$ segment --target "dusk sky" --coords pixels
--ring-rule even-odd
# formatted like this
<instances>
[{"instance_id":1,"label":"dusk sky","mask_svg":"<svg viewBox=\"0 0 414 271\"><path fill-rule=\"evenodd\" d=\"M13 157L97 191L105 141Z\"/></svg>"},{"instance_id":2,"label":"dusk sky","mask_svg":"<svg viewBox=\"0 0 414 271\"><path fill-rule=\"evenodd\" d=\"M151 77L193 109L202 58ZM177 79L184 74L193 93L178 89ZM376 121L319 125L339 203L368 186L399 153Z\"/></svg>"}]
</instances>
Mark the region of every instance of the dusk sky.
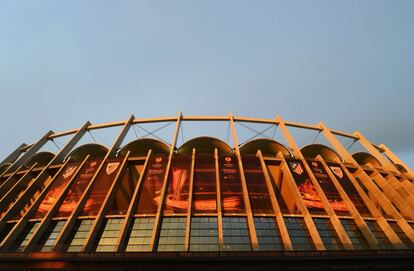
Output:
<instances>
[{"instance_id":1,"label":"dusk sky","mask_svg":"<svg viewBox=\"0 0 414 271\"><path fill-rule=\"evenodd\" d=\"M414 114L414 1L330 1L153 1L30 1L2 0L0 4L0 112L3 117L0 139L0 161L23 142L31 143L51 129L57 132L78 127L88 121L98 123L122 120L133 114L137 117L152 117L176 115L181 111L186 115L225 115L232 111L234 115L269 118L279 115L290 121L314 124L322 121L332 128L349 132L358 130L375 143L384 143L414 168L414 126L411 118Z\"/></svg>"}]
</instances>

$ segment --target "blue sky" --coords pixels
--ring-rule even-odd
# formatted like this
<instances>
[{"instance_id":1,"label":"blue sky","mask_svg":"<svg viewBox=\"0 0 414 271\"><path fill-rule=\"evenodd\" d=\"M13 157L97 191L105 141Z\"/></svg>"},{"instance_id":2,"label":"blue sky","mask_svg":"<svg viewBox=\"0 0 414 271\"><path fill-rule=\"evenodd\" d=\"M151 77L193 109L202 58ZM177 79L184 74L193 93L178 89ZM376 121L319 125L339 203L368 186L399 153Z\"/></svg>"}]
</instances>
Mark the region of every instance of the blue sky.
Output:
<instances>
[{"instance_id":1,"label":"blue sky","mask_svg":"<svg viewBox=\"0 0 414 271\"><path fill-rule=\"evenodd\" d=\"M132 113L137 117L150 117L174 115L181 111L186 115L223 115L231 111L237 115L271 118L279 114L288 120L313 124L323 121L333 128L350 132L359 130L375 143L384 143L413 167L414 163L414 128L412 124L414 90L414 1L406 1L171 1L3 1L0 6L0 112L3 117L0 139L0 158L4 157L22 142L30 143L50 129L58 131L79 127L87 120L96 123L125 119Z\"/></svg>"}]
</instances>

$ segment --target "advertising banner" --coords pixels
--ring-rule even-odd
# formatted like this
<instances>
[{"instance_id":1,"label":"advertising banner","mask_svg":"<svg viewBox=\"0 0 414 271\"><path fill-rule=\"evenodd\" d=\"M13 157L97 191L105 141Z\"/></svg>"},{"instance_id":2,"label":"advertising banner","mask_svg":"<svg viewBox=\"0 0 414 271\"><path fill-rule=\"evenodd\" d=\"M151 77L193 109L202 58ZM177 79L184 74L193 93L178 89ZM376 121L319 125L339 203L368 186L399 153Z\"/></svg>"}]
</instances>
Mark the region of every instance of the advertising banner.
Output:
<instances>
[{"instance_id":1,"label":"advertising banner","mask_svg":"<svg viewBox=\"0 0 414 271\"><path fill-rule=\"evenodd\" d=\"M344 173L339 164L335 163L327 163L332 172L335 174L336 178L340 184L341 186L345 191L347 195L353 203L361 215L370 216L372 216L371 215L363 200L346 174Z\"/></svg>"},{"instance_id":2,"label":"advertising banner","mask_svg":"<svg viewBox=\"0 0 414 271\"><path fill-rule=\"evenodd\" d=\"M55 180L51 186L45 197L40 204L38 208L32 218L37 218L35 219L43 218L47 213L56 203L56 202L63 192L63 191L67 184L78 168L79 163L75 164L70 164L65 167L62 172Z\"/></svg>"},{"instance_id":3,"label":"advertising banner","mask_svg":"<svg viewBox=\"0 0 414 271\"><path fill-rule=\"evenodd\" d=\"M168 183L168 187L167 194L165 202L165 207L164 211L166 214L177 213L186 213L188 207L189 187L191 167L191 155L178 155L173 158Z\"/></svg>"},{"instance_id":4,"label":"advertising banner","mask_svg":"<svg viewBox=\"0 0 414 271\"><path fill-rule=\"evenodd\" d=\"M66 195L64 200L59 209L55 217L69 217L72 212L76 207L85 190L95 173L101 161L93 160L85 163L79 174L74 181L71 186L71 187ZM71 172L67 172L68 175Z\"/></svg>"},{"instance_id":5,"label":"advertising banner","mask_svg":"<svg viewBox=\"0 0 414 271\"><path fill-rule=\"evenodd\" d=\"M245 212L242 187L241 188L240 174L239 170L236 156L219 156L220 180L222 200L222 207L224 212L233 213L241 213Z\"/></svg>"},{"instance_id":6,"label":"advertising banner","mask_svg":"<svg viewBox=\"0 0 414 271\"><path fill-rule=\"evenodd\" d=\"M328 200L336 214L341 215L349 215L349 211L347 205L342 199L339 193L334 184L327 173L323 167L322 163L318 161L308 161L308 164L322 189L324 192ZM336 175L343 175L342 173L335 169Z\"/></svg>"},{"instance_id":7,"label":"advertising banner","mask_svg":"<svg viewBox=\"0 0 414 271\"><path fill-rule=\"evenodd\" d=\"M287 163L290 170L292 174L294 179L303 201L311 214L325 214L324 207L320 197L317 192L311 181L309 176L306 171L301 161L296 159L287 159Z\"/></svg>"},{"instance_id":8,"label":"advertising banner","mask_svg":"<svg viewBox=\"0 0 414 271\"><path fill-rule=\"evenodd\" d=\"M82 210L81 215L84 216L92 216L96 215L99 211L102 205L111 186L114 181L118 171L120 170L121 160L119 159L115 159L105 163L105 164L94 183L88 198Z\"/></svg>"}]
</instances>

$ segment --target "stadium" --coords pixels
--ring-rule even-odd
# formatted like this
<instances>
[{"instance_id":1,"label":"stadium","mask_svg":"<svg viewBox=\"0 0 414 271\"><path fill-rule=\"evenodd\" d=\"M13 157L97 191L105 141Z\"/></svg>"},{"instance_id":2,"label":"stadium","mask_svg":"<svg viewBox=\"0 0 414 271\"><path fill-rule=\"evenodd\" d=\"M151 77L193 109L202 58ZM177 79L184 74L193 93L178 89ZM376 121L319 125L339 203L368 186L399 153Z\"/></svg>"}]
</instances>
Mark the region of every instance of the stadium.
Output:
<instances>
[{"instance_id":1,"label":"stadium","mask_svg":"<svg viewBox=\"0 0 414 271\"><path fill-rule=\"evenodd\" d=\"M414 172L385 145L373 144L359 132L349 133L331 129L322 123L314 125L285 121L280 116L267 119L233 116L184 116L180 112L178 116L154 118L136 118L132 115L127 120L100 124L86 123L78 128L60 132L49 131L32 144L23 144L8 155L0 164L0 268L10 270L37 270L54 269L77 270L253 270L314 270L318 269L341 270L414 269ZM117 130L114 139L106 144L85 141L85 137L106 129ZM185 139L183 127L191 134L190 123L200 123L201 127L210 127L196 136ZM309 132L316 133L315 141L300 147L297 137ZM44 147L65 139L56 152L48 151ZM168 139L156 135L166 127L172 128ZM361 148L356 153L349 150L355 143ZM214 125L227 127L222 134ZM146 133L137 135L137 126ZM251 132L250 137L242 128Z\"/></svg>"}]
</instances>

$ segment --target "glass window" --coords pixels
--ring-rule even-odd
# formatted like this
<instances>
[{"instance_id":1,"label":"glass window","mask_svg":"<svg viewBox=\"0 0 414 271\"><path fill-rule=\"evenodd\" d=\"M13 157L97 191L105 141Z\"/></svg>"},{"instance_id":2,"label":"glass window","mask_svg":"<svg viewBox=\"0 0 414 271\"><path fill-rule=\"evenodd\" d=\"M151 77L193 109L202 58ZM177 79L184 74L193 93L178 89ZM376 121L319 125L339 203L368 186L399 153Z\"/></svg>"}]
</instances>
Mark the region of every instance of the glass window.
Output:
<instances>
[{"instance_id":1,"label":"glass window","mask_svg":"<svg viewBox=\"0 0 414 271\"><path fill-rule=\"evenodd\" d=\"M100 161L94 160L85 163L79 174L71 185L71 186L65 197L65 198L58 211L55 217L69 217L72 212L76 207L85 190L95 173L99 166Z\"/></svg>"},{"instance_id":2,"label":"glass window","mask_svg":"<svg viewBox=\"0 0 414 271\"><path fill-rule=\"evenodd\" d=\"M177 155L173 158L170 172L168 180L167 192L164 209L164 214L173 214L186 213L188 207L189 185L190 180L191 164L191 155L180 154L182 155Z\"/></svg>"},{"instance_id":3,"label":"glass window","mask_svg":"<svg viewBox=\"0 0 414 271\"><path fill-rule=\"evenodd\" d=\"M219 156L220 174L220 178L222 209L225 214L244 213L245 211L244 203L243 198L243 192L240 179L240 174L238 166L238 161L236 156Z\"/></svg>"},{"instance_id":4,"label":"glass window","mask_svg":"<svg viewBox=\"0 0 414 271\"><path fill-rule=\"evenodd\" d=\"M121 215L126 214L127 211L140 176L142 173L143 168L143 164L132 164L128 163L124 175L122 176L122 180L117 190L108 210L107 214L112 215Z\"/></svg>"},{"instance_id":5,"label":"glass window","mask_svg":"<svg viewBox=\"0 0 414 271\"><path fill-rule=\"evenodd\" d=\"M281 169L279 165L276 161L266 160L266 164L269 175L271 179L273 190L276 196L277 201L281 210L283 214L296 214L300 213L298 209L290 188L287 183L288 183L287 176L283 174Z\"/></svg>"},{"instance_id":6,"label":"glass window","mask_svg":"<svg viewBox=\"0 0 414 271\"><path fill-rule=\"evenodd\" d=\"M389 224L400 239L407 248L412 249L414 248L414 245L408 237L404 232L399 226L397 222L395 221L388 221Z\"/></svg>"},{"instance_id":7,"label":"glass window","mask_svg":"<svg viewBox=\"0 0 414 271\"><path fill-rule=\"evenodd\" d=\"M116 176L116 173L120 170L121 160L119 159L114 159L105 163L103 168L100 172L93 184L93 185L80 215L83 216L92 216L97 215L100 209L103 204L107 194Z\"/></svg>"},{"instance_id":8,"label":"glass window","mask_svg":"<svg viewBox=\"0 0 414 271\"><path fill-rule=\"evenodd\" d=\"M370 249L370 248L367 242L354 220L350 219L340 219L341 223L345 230L348 236L351 240L353 245L356 250L365 250Z\"/></svg>"},{"instance_id":9,"label":"glass window","mask_svg":"<svg viewBox=\"0 0 414 271\"><path fill-rule=\"evenodd\" d=\"M127 246L126 250L127 252L140 251L151 251L151 247L150 244L154 220L153 216L148 218L135 218L133 224Z\"/></svg>"},{"instance_id":10,"label":"glass window","mask_svg":"<svg viewBox=\"0 0 414 271\"><path fill-rule=\"evenodd\" d=\"M259 249L262 251L279 251L283 250L283 242L282 242L278 226L275 218L267 217L255 217L254 222L256 230L256 234L258 239L259 245Z\"/></svg>"},{"instance_id":11,"label":"glass window","mask_svg":"<svg viewBox=\"0 0 414 271\"><path fill-rule=\"evenodd\" d=\"M124 220L123 218L117 218L115 219L106 219L104 224L102 226L103 230L100 233L100 237L98 236L96 240L99 240L96 249L97 252L112 251L116 251L117 247L116 248L116 243L120 234L120 233Z\"/></svg>"},{"instance_id":12,"label":"glass window","mask_svg":"<svg viewBox=\"0 0 414 271\"><path fill-rule=\"evenodd\" d=\"M218 231L217 218L215 217L193 217L191 221L190 244L189 251L219 251Z\"/></svg>"},{"instance_id":13,"label":"glass window","mask_svg":"<svg viewBox=\"0 0 414 271\"><path fill-rule=\"evenodd\" d=\"M379 226L376 221L372 220L365 220L366 223L378 241L381 249L394 249L393 245L391 243L382 230Z\"/></svg>"},{"instance_id":14,"label":"glass window","mask_svg":"<svg viewBox=\"0 0 414 271\"><path fill-rule=\"evenodd\" d=\"M325 215L326 213L324 209L324 205L312 182L301 161L294 159L287 159L287 163L292 174L303 201L306 206L311 214L321 215Z\"/></svg>"},{"instance_id":15,"label":"glass window","mask_svg":"<svg viewBox=\"0 0 414 271\"><path fill-rule=\"evenodd\" d=\"M90 219L86 219L82 220L78 220L75 226L72 230L72 235L68 238L67 242L68 246L67 252L78 252L82 251L84 244L85 246L86 239L88 236L90 229L92 226L94 220Z\"/></svg>"},{"instance_id":16,"label":"glass window","mask_svg":"<svg viewBox=\"0 0 414 271\"><path fill-rule=\"evenodd\" d=\"M262 168L260 162L259 158L255 156L244 156L243 159L243 165L248 191L252 212L260 214L260 213L267 214L274 213L270 199L269 193L264 176Z\"/></svg>"},{"instance_id":17,"label":"glass window","mask_svg":"<svg viewBox=\"0 0 414 271\"><path fill-rule=\"evenodd\" d=\"M2 231L0 231L0 241L1 243L4 239L14 227L17 224L15 223L6 223Z\"/></svg>"},{"instance_id":18,"label":"glass window","mask_svg":"<svg viewBox=\"0 0 414 271\"><path fill-rule=\"evenodd\" d=\"M343 247L341 241L338 236L333 227L330 220L327 218L314 218L313 220L315 225L322 240L327 250L339 250L343 249Z\"/></svg>"},{"instance_id":19,"label":"glass window","mask_svg":"<svg viewBox=\"0 0 414 271\"><path fill-rule=\"evenodd\" d=\"M36 231L40 224L40 222L31 222L27 223L23 231L19 234L14 243L11 250L14 251L19 252L23 252L25 249L28 243Z\"/></svg>"},{"instance_id":20,"label":"glass window","mask_svg":"<svg viewBox=\"0 0 414 271\"><path fill-rule=\"evenodd\" d=\"M165 217L162 221L161 227L160 234L158 241L157 251L184 251L185 247L184 245L185 237L186 217Z\"/></svg>"},{"instance_id":21,"label":"glass window","mask_svg":"<svg viewBox=\"0 0 414 271\"><path fill-rule=\"evenodd\" d=\"M251 251L251 243L249 235L248 227L247 222L245 217L223 217L223 230L224 246L223 251Z\"/></svg>"},{"instance_id":22,"label":"glass window","mask_svg":"<svg viewBox=\"0 0 414 271\"><path fill-rule=\"evenodd\" d=\"M284 217L284 220L292 243L293 249L297 251L310 250L314 250L315 248L309 232L305 223L303 217Z\"/></svg>"},{"instance_id":23,"label":"glass window","mask_svg":"<svg viewBox=\"0 0 414 271\"><path fill-rule=\"evenodd\" d=\"M39 243L35 249L35 251L39 251L46 252L52 251L53 247L55 244L56 239L60 233L64 226L66 222L66 220L63 220L59 221L52 221L48 228L43 235L39 242Z\"/></svg>"},{"instance_id":24,"label":"glass window","mask_svg":"<svg viewBox=\"0 0 414 271\"><path fill-rule=\"evenodd\" d=\"M47 170L44 177L43 176L40 180L41 185L34 189L36 189L29 194L25 194L27 188L32 186L33 183L36 179L39 174L39 170L38 172L32 174L32 179L28 180L24 180L24 182L20 182L17 186L13 188L13 194L16 195L14 192L20 191L16 198L8 205L10 209L18 200L23 199L24 201L24 206L17 210L13 212L11 219L16 220L21 218L26 212L29 208L36 200L39 196L44 188L48 185L53 178L57 171L57 169L52 170ZM3 203L7 205L7 202Z\"/></svg>"},{"instance_id":25,"label":"glass window","mask_svg":"<svg viewBox=\"0 0 414 271\"><path fill-rule=\"evenodd\" d=\"M195 168L193 184L193 212L202 214L209 213L216 213L217 211L216 177L215 162L213 155L209 154L197 154L195 162Z\"/></svg>"},{"instance_id":26,"label":"glass window","mask_svg":"<svg viewBox=\"0 0 414 271\"><path fill-rule=\"evenodd\" d=\"M156 214L160 198L161 189L163 184L167 162L168 158L164 155L153 155L148 163L146 171L143 180L142 188L139 196L138 203L135 214Z\"/></svg>"}]
</instances>

